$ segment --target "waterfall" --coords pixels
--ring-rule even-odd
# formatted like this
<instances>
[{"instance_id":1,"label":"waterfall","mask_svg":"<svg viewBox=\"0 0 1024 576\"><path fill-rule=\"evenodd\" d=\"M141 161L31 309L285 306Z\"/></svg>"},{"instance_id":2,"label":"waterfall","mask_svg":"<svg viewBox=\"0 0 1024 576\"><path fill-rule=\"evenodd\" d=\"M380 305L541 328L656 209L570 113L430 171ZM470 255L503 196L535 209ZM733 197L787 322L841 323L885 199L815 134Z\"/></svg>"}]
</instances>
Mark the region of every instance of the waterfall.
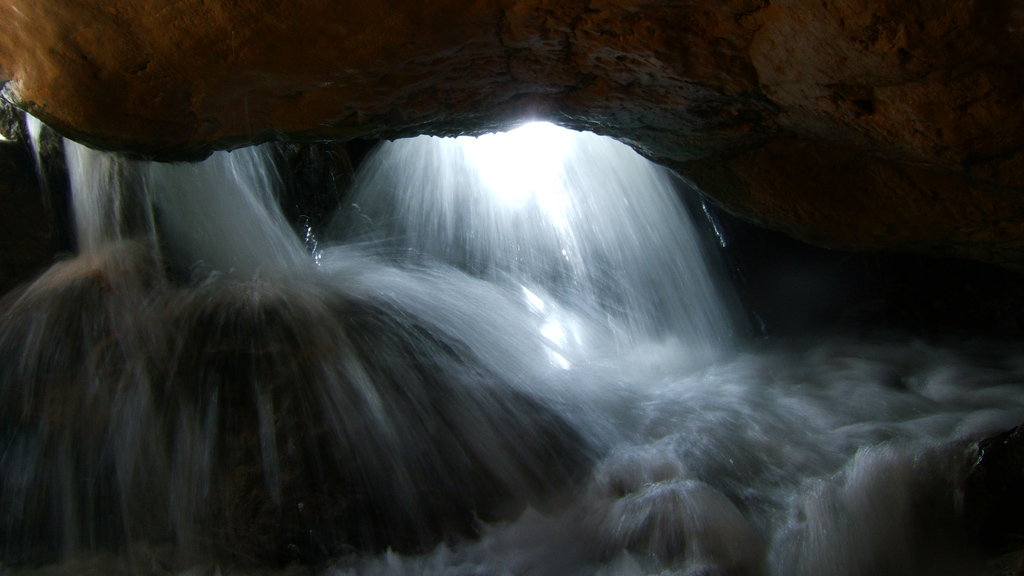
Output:
<instances>
[{"instance_id":1,"label":"waterfall","mask_svg":"<svg viewBox=\"0 0 1024 576\"><path fill-rule=\"evenodd\" d=\"M1015 346L940 347L919 342L826 338L813 342L745 342L729 285L717 277L669 174L618 142L533 124L503 135L452 139L424 137L385 143L365 160L325 239L308 252L278 209L281 182L266 146L217 153L195 165L145 162L64 142L79 251L3 300L0 321L0 554L17 573L292 573L297 568L323 574L687 574L771 575L986 574L1000 570L982 553L964 521L964 479L978 459L976 441L1024 422L1024 358Z\"/></svg>"},{"instance_id":2,"label":"waterfall","mask_svg":"<svg viewBox=\"0 0 1024 576\"><path fill-rule=\"evenodd\" d=\"M713 281L691 220L679 200L677 188L667 170L648 161L624 144L589 133L574 132L544 123L532 123L504 134L454 138L420 137L385 143L365 161L351 195L350 207L334 220L335 237L430 257L492 282L517 284L534 307L559 306L605 329L605 337L628 349L650 340L672 336L685 340L690 350L716 351L728 346L737 323L727 305L729 286ZM576 336L570 327L551 327L550 338L565 345Z\"/></svg>"},{"instance_id":3,"label":"waterfall","mask_svg":"<svg viewBox=\"0 0 1024 576\"><path fill-rule=\"evenodd\" d=\"M249 276L260 270L300 267L308 261L302 246L290 231L277 205L279 181L264 147L247 148L231 153L218 151L207 161L192 165L129 161L67 140L65 146L79 246L83 252L94 252L113 241L137 238L155 241L158 227L168 255L181 266Z\"/></svg>"}]
</instances>

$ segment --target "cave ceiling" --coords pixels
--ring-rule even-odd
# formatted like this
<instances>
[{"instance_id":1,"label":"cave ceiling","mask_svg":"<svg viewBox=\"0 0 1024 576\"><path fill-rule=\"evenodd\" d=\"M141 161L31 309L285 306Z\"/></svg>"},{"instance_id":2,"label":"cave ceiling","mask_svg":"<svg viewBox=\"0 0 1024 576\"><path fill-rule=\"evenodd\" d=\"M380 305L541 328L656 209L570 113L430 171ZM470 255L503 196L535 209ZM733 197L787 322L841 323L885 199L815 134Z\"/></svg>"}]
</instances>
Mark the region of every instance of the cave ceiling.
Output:
<instances>
[{"instance_id":1,"label":"cave ceiling","mask_svg":"<svg viewBox=\"0 0 1024 576\"><path fill-rule=\"evenodd\" d=\"M1024 7L1011 0L739 0L714 1L599 0L585 1L511 0L417 1L243 0L9 0L0 7L0 72L4 97L70 137L100 148L131 151L160 159L195 159L215 150L270 140L302 141L484 133L536 117L618 138L690 180L710 199L741 217L820 245L856 249L892 249L971 258L1024 270Z\"/></svg>"}]
</instances>

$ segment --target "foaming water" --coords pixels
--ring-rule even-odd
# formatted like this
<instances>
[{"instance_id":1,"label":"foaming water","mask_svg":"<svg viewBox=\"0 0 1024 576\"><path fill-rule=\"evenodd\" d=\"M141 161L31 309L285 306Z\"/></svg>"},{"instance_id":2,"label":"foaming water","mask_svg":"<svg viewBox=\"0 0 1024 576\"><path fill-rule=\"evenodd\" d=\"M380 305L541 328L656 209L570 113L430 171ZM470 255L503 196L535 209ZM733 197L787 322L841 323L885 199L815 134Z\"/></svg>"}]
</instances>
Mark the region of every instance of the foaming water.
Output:
<instances>
[{"instance_id":1,"label":"foaming water","mask_svg":"<svg viewBox=\"0 0 1024 576\"><path fill-rule=\"evenodd\" d=\"M742 354L686 376L653 381L614 378L621 387L599 416L614 423L623 437L597 465L571 508L559 515L524 514L518 521L489 527L480 541L415 557L396 555L342 562L328 574L711 574L844 575L893 574L993 574L998 570L976 552L962 524L960 483L977 456L970 441L1016 426L1024 415L1020 386L1022 359L1016 349L1000 349L998 365L979 365L963 353L913 342L873 344L839 340L810 346L778 346Z\"/></svg>"},{"instance_id":2,"label":"foaming water","mask_svg":"<svg viewBox=\"0 0 1024 576\"><path fill-rule=\"evenodd\" d=\"M6 297L0 317L0 539L11 573L252 574L608 574L764 575L993 574L999 571L977 548L963 521L962 481L977 458L976 441L1024 422L1024 355L1015 347L944 348L922 343L843 340L736 347L730 341L735 326L666 173L594 136L543 131L550 140L510 164L522 150L499 139L495 157L485 141L423 138L393 143L366 161L351 208L335 220L349 240L310 256L290 231L275 203L276 175L263 148L220 153L195 166L134 162L66 143L82 254L55 265L32 284Z\"/></svg>"}]
</instances>

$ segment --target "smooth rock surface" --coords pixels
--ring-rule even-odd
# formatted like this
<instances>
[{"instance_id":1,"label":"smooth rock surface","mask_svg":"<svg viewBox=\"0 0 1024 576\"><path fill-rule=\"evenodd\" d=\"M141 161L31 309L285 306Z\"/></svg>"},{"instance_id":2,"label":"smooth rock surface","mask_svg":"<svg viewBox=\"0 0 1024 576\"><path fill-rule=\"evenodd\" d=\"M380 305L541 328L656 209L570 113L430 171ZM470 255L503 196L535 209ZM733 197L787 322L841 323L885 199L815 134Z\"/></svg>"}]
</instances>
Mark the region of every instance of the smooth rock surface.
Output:
<instances>
[{"instance_id":1,"label":"smooth rock surface","mask_svg":"<svg viewBox=\"0 0 1024 576\"><path fill-rule=\"evenodd\" d=\"M0 72L5 96L65 133L90 144L165 158L200 157L212 150L272 139L307 140L487 132L535 116L621 138L652 158L680 170L717 203L744 217L825 246L911 250L981 259L1019 269L1024 260L1022 202L1024 179L1024 9L1009 0L788 0L670 1L662 0L498 0L370 3L170 0L13 0L0 7Z\"/></svg>"}]
</instances>

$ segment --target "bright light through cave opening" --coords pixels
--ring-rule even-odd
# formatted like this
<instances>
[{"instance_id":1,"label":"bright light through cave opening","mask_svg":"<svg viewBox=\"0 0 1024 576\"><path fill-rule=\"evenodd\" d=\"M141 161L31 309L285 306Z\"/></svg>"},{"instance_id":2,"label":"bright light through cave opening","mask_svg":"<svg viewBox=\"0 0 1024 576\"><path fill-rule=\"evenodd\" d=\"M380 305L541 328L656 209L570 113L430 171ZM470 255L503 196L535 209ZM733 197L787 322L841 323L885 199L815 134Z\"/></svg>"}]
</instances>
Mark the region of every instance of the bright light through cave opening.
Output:
<instances>
[{"instance_id":1,"label":"bright light through cave opening","mask_svg":"<svg viewBox=\"0 0 1024 576\"><path fill-rule=\"evenodd\" d=\"M531 122L508 132L472 137L445 138L422 136L383 143L361 166L341 215L332 221L327 241L371 243L431 262L439 262L493 283L526 291L525 303L543 320L537 328L555 355L550 356L555 366L565 368L584 356L588 334L620 351L654 338L675 337L694 343L692 349L712 353L731 338L732 318L705 264L694 227L679 198L677 183L667 170L648 161L622 142L589 132L578 132L546 122Z\"/></svg>"},{"instance_id":2,"label":"bright light through cave opening","mask_svg":"<svg viewBox=\"0 0 1024 576\"><path fill-rule=\"evenodd\" d=\"M468 162L475 166L482 181L496 197L513 207L519 207L533 199L553 217L563 213L570 201L566 190L565 159L573 150L576 132L547 122L532 122L507 132L488 134L476 137L463 136L456 139L465 153Z\"/></svg>"}]
</instances>

